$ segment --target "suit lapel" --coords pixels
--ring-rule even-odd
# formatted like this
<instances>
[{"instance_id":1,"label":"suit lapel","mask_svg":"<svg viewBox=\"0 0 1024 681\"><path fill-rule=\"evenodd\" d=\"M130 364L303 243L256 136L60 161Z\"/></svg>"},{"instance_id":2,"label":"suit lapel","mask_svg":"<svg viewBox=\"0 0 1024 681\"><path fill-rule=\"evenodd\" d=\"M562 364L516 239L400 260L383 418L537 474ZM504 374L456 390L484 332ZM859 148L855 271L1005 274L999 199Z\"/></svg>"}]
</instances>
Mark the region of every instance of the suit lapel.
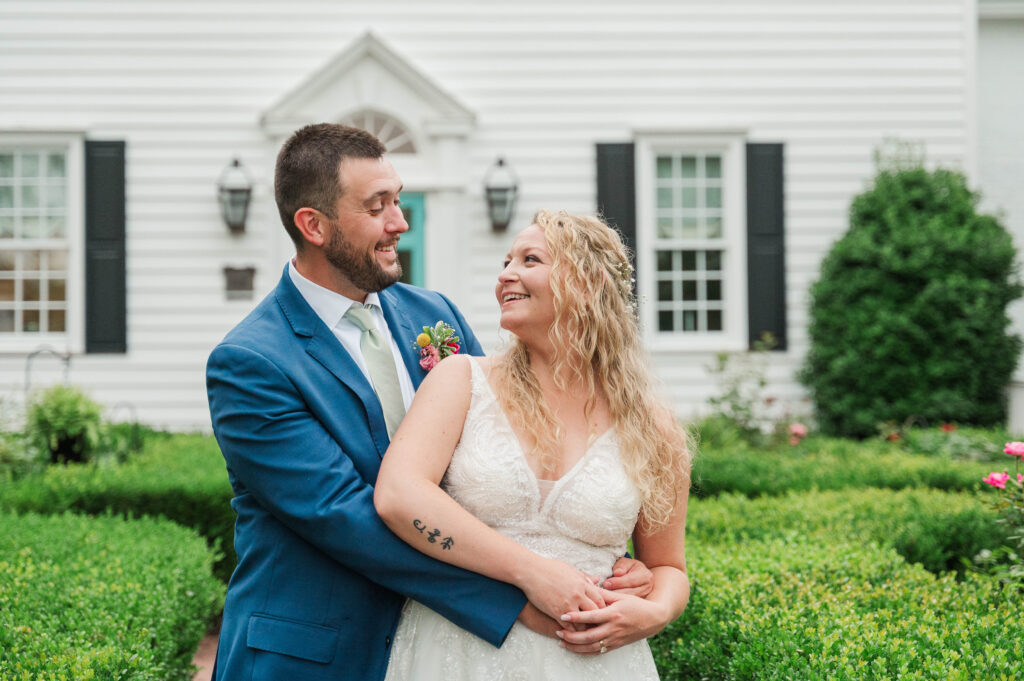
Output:
<instances>
[{"instance_id":1,"label":"suit lapel","mask_svg":"<svg viewBox=\"0 0 1024 681\"><path fill-rule=\"evenodd\" d=\"M393 337L399 346L400 352L413 384L417 390L426 373L419 365L419 353L414 339L422 332L422 328L415 326L401 305L395 287L383 290L378 294L386 321Z\"/></svg>"},{"instance_id":2,"label":"suit lapel","mask_svg":"<svg viewBox=\"0 0 1024 681\"><path fill-rule=\"evenodd\" d=\"M379 456L383 456L389 443L386 426L379 400L371 385L356 363L334 335L311 308L292 283L286 265L284 274L275 293L277 301L296 336L308 339L305 344L306 352L358 396L364 407L370 432Z\"/></svg>"}]
</instances>

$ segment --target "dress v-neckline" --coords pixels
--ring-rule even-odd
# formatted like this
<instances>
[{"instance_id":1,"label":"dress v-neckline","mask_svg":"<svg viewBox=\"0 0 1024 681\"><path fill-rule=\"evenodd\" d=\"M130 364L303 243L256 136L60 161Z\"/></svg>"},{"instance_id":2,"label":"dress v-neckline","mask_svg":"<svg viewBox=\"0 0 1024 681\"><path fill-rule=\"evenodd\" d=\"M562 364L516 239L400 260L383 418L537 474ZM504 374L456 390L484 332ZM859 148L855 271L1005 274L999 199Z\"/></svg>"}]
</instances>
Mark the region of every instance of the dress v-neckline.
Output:
<instances>
[{"instance_id":1,"label":"dress v-neckline","mask_svg":"<svg viewBox=\"0 0 1024 681\"><path fill-rule=\"evenodd\" d=\"M554 484L543 502L539 504L539 512L543 514L557 496L564 483L575 475L589 458L599 443L611 434L614 430L614 426L610 426L591 442L582 455L569 470L555 480L539 478L531 466L526 456L526 452L507 415L501 405L485 373L475 357L470 360L477 378L485 385L488 393L511 436L518 454L517 458L526 469L532 482L535 494L540 500L540 479Z\"/></svg>"}]
</instances>

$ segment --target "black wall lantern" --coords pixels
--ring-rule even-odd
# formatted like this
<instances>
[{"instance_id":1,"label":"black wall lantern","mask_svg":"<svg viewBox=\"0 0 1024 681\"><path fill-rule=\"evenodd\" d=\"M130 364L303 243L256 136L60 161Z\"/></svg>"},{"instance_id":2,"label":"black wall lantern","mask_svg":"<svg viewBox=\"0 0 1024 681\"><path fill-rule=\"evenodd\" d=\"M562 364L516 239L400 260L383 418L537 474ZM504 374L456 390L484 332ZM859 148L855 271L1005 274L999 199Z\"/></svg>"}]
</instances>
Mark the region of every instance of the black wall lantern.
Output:
<instances>
[{"instance_id":1,"label":"black wall lantern","mask_svg":"<svg viewBox=\"0 0 1024 681\"><path fill-rule=\"evenodd\" d=\"M236 157L222 173L218 183L218 198L220 203L223 220L231 232L237 234L244 233L248 209L252 194L252 182Z\"/></svg>"},{"instance_id":2,"label":"black wall lantern","mask_svg":"<svg viewBox=\"0 0 1024 681\"><path fill-rule=\"evenodd\" d=\"M517 178L502 158L498 158L496 162L488 171L484 181L485 194L492 228L494 232L504 232L513 217L518 190Z\"/></svg>"}]
</instances>

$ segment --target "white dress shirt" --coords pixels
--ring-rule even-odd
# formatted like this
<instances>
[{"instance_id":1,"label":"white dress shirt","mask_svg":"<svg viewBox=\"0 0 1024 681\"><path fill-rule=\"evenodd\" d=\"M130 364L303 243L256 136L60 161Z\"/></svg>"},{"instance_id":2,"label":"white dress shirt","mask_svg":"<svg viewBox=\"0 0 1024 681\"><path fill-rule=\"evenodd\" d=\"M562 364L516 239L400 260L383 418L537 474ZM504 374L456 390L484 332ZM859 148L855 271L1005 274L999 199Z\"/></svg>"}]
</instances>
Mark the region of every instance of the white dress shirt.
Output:
<instances>
[{"instance_id":1,"label":"white dress shirt","mask_svg":"<svg viewBox=\"0 0 1024 681\"><path fill-rule=\"evenodd\" d=\"M288 267L290 279L305 300L353 358L368 381L372 384L360 347L362 331L350 320L344 316L352 304L358 302L318 285L304 277L297 271L294 260L290 260ZM367 294L363 304L370 307L371 315L378 329L388 341L394 358L405 408L408 410L415 392L408 370L403 360L398 346L384 318L378 294L372 292ZM416 339L407 339L411 344Z\"/></svg>"}]
</instances>

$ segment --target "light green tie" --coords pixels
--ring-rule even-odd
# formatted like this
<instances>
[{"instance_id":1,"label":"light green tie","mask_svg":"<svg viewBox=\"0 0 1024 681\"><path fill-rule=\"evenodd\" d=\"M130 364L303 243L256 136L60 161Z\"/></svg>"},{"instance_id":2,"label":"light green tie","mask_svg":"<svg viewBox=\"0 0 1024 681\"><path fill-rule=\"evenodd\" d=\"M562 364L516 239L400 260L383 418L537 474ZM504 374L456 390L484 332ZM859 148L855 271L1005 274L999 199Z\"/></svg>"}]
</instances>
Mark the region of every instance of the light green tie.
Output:
<instances>
[{"instance_id":1,"label":"light green tie","mask_svg":"<svg viewBox=\"0 0 1024 681\"><path fill-rule=\"evenodd\" d=\"M390 346L383 334L378 329L370 311L370 307L354 302L344 316L355 324L362 332L360 347L372 384L381 404L389 437L393 436L405 413L405 407L394 359Z\"/></svg>"}]
</instances>

